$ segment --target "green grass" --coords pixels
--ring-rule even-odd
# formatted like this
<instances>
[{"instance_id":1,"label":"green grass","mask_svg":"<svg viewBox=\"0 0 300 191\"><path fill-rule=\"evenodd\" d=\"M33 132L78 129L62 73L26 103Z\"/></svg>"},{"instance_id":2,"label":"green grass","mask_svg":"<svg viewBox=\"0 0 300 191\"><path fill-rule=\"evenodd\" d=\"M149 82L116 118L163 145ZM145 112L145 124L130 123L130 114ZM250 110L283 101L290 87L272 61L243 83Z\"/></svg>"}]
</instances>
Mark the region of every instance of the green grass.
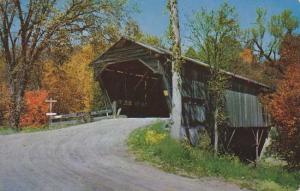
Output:
<instances>
[{"instance_id":1,"label":"green grass","mask_svg":"<svg viewBox=\"0 0 300 191\"><path fill-rule=\"evenodd\" d=\"M7 135L16 133L17 132L13 129L5 126L1 126L3 127L0 127L0 135Z\"/></svg>"},{"instance_id":2,"label":"green grass","mask_svg":"<svg viewBox=\"0 0 300 191\"><path fill-rule=\"evenodd\" d=\"M256 168L241 162L235 157L228 155L216 156L209 151L201 150L198 148L191 147L187 144L178 142L170 138L168 131L163 128L164 124L160 122L144 128L140 128L131 133L128 140L128 144L131 151L136 154L137 159L147 161L166 171L177 173L187 176L201 177L206 176L211 176L223 178L227 181L233 182L243 187L261 191L297 190L300 183L300 172L289 172L278 166L270 166L265 164L261 164ZM147 132L154 131L158 134L164 134L166 135L164 139L157 143L150 143L147 140Z\"/></svg>"},{"instance_id":3,"label":"green grass","mask_svg":"<svg viewBox=\"0 0 300 191\"><path fill-rule=\"evenodd\" d=\"M48 125L44 125L37 127L33 127L29 126L27 127L23 127L20 132L18 132L15 130L11 128L5 126L1 127L0 128L0 135L6 135L18 133L28 133L44 131L59 129L64 128L71 126L74 126L82 124L80 123L76 124L64 124L62 125L58 124L52 125L50 128Z\"/></svg>"}]
</instances>

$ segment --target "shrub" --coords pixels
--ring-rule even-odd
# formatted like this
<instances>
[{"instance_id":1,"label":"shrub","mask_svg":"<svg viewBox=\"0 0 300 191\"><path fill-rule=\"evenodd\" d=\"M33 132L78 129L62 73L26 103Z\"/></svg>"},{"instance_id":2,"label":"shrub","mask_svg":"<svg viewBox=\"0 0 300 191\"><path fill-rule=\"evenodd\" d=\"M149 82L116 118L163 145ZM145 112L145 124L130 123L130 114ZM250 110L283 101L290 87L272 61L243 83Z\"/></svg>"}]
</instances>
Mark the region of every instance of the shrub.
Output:
<instances>
[{"instance_id":1,"label":"shrub","mask_svg":"<svg viewBox=\"0 0 300 191\"><path fill-rule=\"evenodd\" d=\"M23 127L28 126L37 127L46 123L48 118L46 115L48 111L48 104L45 102L48 96L48 95L47 91L43 90L38 90L40 91L29 91L25 92L25 110L21 117L20 122L21 126Z\"/></svg>"}]
</instances>

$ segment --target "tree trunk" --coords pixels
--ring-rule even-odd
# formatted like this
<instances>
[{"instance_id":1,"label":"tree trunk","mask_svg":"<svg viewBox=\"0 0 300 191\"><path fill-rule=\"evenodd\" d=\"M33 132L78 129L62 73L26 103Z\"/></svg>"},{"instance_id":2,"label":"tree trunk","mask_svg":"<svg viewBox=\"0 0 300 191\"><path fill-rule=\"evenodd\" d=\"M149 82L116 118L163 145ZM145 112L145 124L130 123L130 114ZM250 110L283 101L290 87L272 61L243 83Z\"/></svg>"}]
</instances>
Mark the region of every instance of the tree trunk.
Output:
<instances>
[{"instance_id":1,"label":"tree trunk","mask_svg":"<svg viewBox=\"0 0 300 191\"><path fill-rule=\"evenodd\" d=\"M218 154L218 141L219 137L218 130L218 122L217 118L218 114L218 110L217 108L214 114L214 153L217 154Z\"/></svg>"},{"instance_id":2,"label":"tree trunk","mask_svg":"<svg viewBox=\"0 0 300 191\"><path fill-rule=\"evenodd\" d=\"M23 102L22 103L23 98L19 95L15 95L17 94L15 92L14 95L11 95L12 99L11 101L10 114L10 126L15 129L15 130L20 131L20 119L22 110L22 106Z\"/></svg>"},{"instance_id":3,"label":"tree trunk","mask_svg":"<svg viewBox=\"0 0 300 191\"><path fill-rule=\"evenodd\" d=\"M25 70L19 77L18 81L14 80L14 79L11 73L9 73L9 90L11 99L10 102L10 113L9 111L10 116L9 117L10 127L16 129L14 130L20 131L20 119L22 111L23 105L23 101L25 89Z\"/></svg>"},{"instance_id":4,"label":"tree trunk","mask_svg":"<svg viewBox=\"0 0 300 191\"><path fill-rule=\"evenodd\" d=\"M180 92L181 86L181 78L180 74L181 62L181 43L179 27L179 21L177 5L177 0L169 0L170 18L171 16L170 20L172 31L173 48L172 53L173 53L172 70L172 91L173 89L172 96L172 112L171 116L172 120L171 136L176 139L180 139L181 118L182 116L182 105L181 90Z\"/></svg>"}]
</instances>

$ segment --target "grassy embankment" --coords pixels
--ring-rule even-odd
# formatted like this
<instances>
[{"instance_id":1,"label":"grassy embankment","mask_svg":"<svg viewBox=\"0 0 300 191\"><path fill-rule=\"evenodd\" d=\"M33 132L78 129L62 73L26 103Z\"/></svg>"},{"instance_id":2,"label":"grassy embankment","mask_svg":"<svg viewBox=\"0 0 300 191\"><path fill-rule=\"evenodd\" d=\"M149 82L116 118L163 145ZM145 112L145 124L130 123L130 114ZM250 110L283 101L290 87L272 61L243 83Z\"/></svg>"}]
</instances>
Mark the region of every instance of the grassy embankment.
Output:
<instances>
[{"instance_id":1,"label":"grassy embankment","mask_svg":"<svg viewBox=\"0 0 300 191\"><path fill-rule=\"evenodd\" d=\"M230 182L233 182L237 184L241 187L261 191L270 191L297 190L300 183L300 172L289 172L279 166L272 166L264 163L255 168L253 166L242 163L236 157L230 156L216 156L207 150L200 149L196 147L191 147L187 144L178 142L170 138L168 131L164 127L164 123L160 122L149 126L145 128L140 128L132 132L128 140L128 144L131 151L136 154L137 159L140 160L147 161L166 171L188 176L198 177L209 176L218 177Z\"/></svg>"}]
</instances>

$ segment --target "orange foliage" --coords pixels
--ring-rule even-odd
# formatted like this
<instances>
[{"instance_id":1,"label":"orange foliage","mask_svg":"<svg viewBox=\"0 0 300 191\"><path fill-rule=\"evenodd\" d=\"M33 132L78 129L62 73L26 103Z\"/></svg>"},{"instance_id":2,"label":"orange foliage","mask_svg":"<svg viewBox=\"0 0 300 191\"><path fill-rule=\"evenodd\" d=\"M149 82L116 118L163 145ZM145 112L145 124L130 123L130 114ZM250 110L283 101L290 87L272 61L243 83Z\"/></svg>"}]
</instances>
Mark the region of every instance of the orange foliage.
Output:
<instances>
[{"instance_id":1,"label":"orange foliage","mask_svg":"<svg viewBox=\"0 0 300 191\"><path fill-rule=\"evenodd\" d=\"M240 54L240 56L243 62L250 64L254 62L254 56L252 50L248 48L245 48Z\"/></svg>"},{"instance_id":2,"label":"orange foliage","mask_svg":"<svg viewBox=\"0 0 300 191\"><path fill-rule=\"evenodd\" d=\"M277 86L276 92L266 97L267 103L268 108L271 113L274 120L278 127L279 133L278 139L275 144L280 154L286 159L290 166L296 166L300 167L300 99L300 36L298 37L290 37L286 38L282 45L281 50L281 57L280 64L285 68L284 77L278 81Z\"/></svg>"},{"instance_id":3,"label":"orange foliage","mask_svg":"<svg viewBox=\"0 0 300 191\"><path fill-rule=\"evenodd\" d=\"M286 71L285 79L281 80L278 85L276 93L272 94L272 99L269 105L272 111L273 116L275 120L283 126L289 129L290 133L292 133L295 131L292 129L296 128L297 124L300 125L300 62L299 64L289 65Z\"/></svg>"},{"instance_id":4,"label":"orange foliage","mask_svg":"<svg viewBox=\"0 0 300 191\"><path fill-rule=\"evenodd\" d=\"M38 91L29 91L25 92L25 96L24 101L25 99L25 110L23 115L21 116L20 123L22 127L27 126L39 126L46 123L48 118L47 118L46 114L48 111L48 103L45 102L48 96L48 92L44 90L40 90Z\"/></svg>"}]
</instances>

